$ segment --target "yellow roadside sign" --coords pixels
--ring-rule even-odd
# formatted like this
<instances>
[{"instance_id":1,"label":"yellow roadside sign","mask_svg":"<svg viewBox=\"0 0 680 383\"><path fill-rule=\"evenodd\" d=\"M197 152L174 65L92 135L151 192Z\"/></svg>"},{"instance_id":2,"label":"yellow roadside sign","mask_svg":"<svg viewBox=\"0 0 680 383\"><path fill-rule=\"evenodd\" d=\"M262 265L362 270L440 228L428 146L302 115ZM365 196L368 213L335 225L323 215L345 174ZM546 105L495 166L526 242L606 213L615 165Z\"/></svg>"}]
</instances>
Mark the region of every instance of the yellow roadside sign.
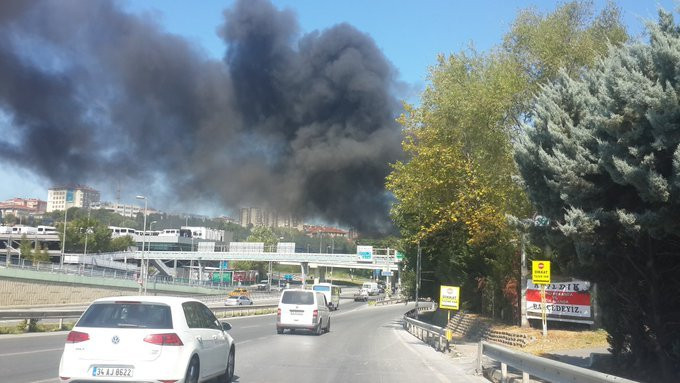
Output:
<instances>
[{"instance_id":1,"label":"yellow roadside sign","mask_svg":"<svg viewBox=\"0 0 680 383\"><path fill-rule=\"evenodd\" d=\"M459 310L460 287L456 286L450 286L440 285L440 294L439 307L442 309L455 310Z\"/></svg>"},{"instance_id":2,"label":"yellow roadside sign","mask_svg":"<svg viewBox=\"0 0 680 383\"><path fill-rule=\"evenodd\" d=\"M551 282L550 261L532 261L532 282L535 284L550 284Z\"/></svg>"}]
</instances>

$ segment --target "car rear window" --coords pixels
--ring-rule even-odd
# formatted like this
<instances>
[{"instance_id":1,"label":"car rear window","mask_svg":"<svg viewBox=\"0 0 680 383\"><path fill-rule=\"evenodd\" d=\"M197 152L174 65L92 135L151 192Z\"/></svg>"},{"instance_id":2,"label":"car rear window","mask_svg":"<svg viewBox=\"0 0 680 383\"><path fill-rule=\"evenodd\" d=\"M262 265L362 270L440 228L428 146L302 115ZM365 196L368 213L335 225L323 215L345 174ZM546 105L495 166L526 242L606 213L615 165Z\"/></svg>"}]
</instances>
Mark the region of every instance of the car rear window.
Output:
<instances>
[{"instance_id":1,"label":"car rear window","mask_svg":"<svg viewBox=\"0 0 680 383\"><path fill-rule=\"evenodd\" d=\"M315 291L323 292L327 292L330 291L330 287L328 286L314 286L313 289Z\"/></svg>"},{"instance_id":2,"label":"car rear window","mask_svg":"<svg viewBox=\"0 0 680 383\"><path fill-rule=\"evenodd\" d=\"M281 302L285 304L310 305L314 304L314 299L312 291L284 291Z\"/></svg>"},{"instance_id":3,"label":"car rear window","mask_svg":"<svg viewBox=\"0 0 680 383\"><path fill-rule=\"evenodd\" d=\"M83 327L110 328L139 328L172 329L173 327L170 307L162 304L127 302L107 302L105 303L97 303L90 306L78 322L76 326Z\"/></svg>"}]
</instances>

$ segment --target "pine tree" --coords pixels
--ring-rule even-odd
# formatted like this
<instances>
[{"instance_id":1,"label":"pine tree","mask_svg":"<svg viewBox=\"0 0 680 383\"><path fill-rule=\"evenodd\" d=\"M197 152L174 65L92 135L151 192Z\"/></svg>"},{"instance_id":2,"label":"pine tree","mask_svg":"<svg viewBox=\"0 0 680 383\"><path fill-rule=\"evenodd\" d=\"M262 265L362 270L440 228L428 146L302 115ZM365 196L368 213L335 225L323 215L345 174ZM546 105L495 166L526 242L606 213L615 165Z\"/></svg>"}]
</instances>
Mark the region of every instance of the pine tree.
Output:
<instances>
[{"instance_id":1,"label":"pine tree","mask_svg":"<svg viewBox=\"0 0 680 383\"><path fill-rule=\"evenodd\" d=\"M515 157L531 199L542 214L557 222L558 229L572 244L571 250L560 253L561 264L572 264L580 275L598 283L603 320L614 354L641 374L660 372L669 382L680 373L680 279L675 275L680 266L680 172L680 33L670 14L661 12L659 24L647 26L651 37L649 44L637 43L613 50L596 68L572 77L563 72L558 81L542 88L530 124L523 127L524 135L517 144Z\"/></svg>"}]
</instances>

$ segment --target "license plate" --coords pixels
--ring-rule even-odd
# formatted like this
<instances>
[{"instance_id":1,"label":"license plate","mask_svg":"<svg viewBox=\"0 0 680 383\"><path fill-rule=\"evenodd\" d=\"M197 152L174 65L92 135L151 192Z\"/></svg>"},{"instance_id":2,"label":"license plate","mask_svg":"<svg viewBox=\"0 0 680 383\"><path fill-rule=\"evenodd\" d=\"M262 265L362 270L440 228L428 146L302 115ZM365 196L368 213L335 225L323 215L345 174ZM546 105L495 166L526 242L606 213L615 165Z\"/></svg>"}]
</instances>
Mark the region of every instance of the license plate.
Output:
<instances>
[{"instance_id":1,"label":"license plate","mask_svg":"<svg viewBox=\"0 0 680 383\"><path fill-rule=\"evenodd\" d=\"M291 315L302 315L304 311L300 310L290 310Z\"/></svg>"},{"instance_id":2,"label":"license plate","mask_svg":"<svg viewBox=\"0 0 680 383\"><path fill-rule=\"evenodd\" d=\"M94 367L92 374L94 376L117 377L132 377L134 369L133 368L115 367Z\"/></svg>"}]
</instances>

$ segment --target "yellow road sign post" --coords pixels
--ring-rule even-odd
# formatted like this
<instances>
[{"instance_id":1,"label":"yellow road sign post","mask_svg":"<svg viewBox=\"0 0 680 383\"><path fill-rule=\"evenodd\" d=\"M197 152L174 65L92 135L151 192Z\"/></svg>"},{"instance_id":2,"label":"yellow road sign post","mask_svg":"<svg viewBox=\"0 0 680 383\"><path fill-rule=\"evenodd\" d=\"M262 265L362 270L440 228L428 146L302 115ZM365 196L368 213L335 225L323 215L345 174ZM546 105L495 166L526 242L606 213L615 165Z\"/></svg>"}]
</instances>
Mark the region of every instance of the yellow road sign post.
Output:
<instances>
[{"instance_id":1,"label":"yellow road sign post","mask_svg":"<svg viewBox=\"0 0 680 383\"><path fill-rule=\"evenodd\" d=\"M532 261L532 281L534 284L541 285L541 295L542 327L543 337L547 337L547 323L546 300L545 292L546 286L551 283L550 261Z\"/></svg>"},{"instance_id":2,"label":"yellow road sign post","mask_svg":"<svg viewBox=\"0 0 680 383\"><path fill-rule=\"evenodd\" d=\"M447 309L447 325L450 319L451 310L458 310L460 303L460 287L456 286L450 286L440 285L440 294L439 305L440 309ZM446 331L446 339L450 342L452 338L452 331L447 328Z\"/></svg>"}]
</instances>

